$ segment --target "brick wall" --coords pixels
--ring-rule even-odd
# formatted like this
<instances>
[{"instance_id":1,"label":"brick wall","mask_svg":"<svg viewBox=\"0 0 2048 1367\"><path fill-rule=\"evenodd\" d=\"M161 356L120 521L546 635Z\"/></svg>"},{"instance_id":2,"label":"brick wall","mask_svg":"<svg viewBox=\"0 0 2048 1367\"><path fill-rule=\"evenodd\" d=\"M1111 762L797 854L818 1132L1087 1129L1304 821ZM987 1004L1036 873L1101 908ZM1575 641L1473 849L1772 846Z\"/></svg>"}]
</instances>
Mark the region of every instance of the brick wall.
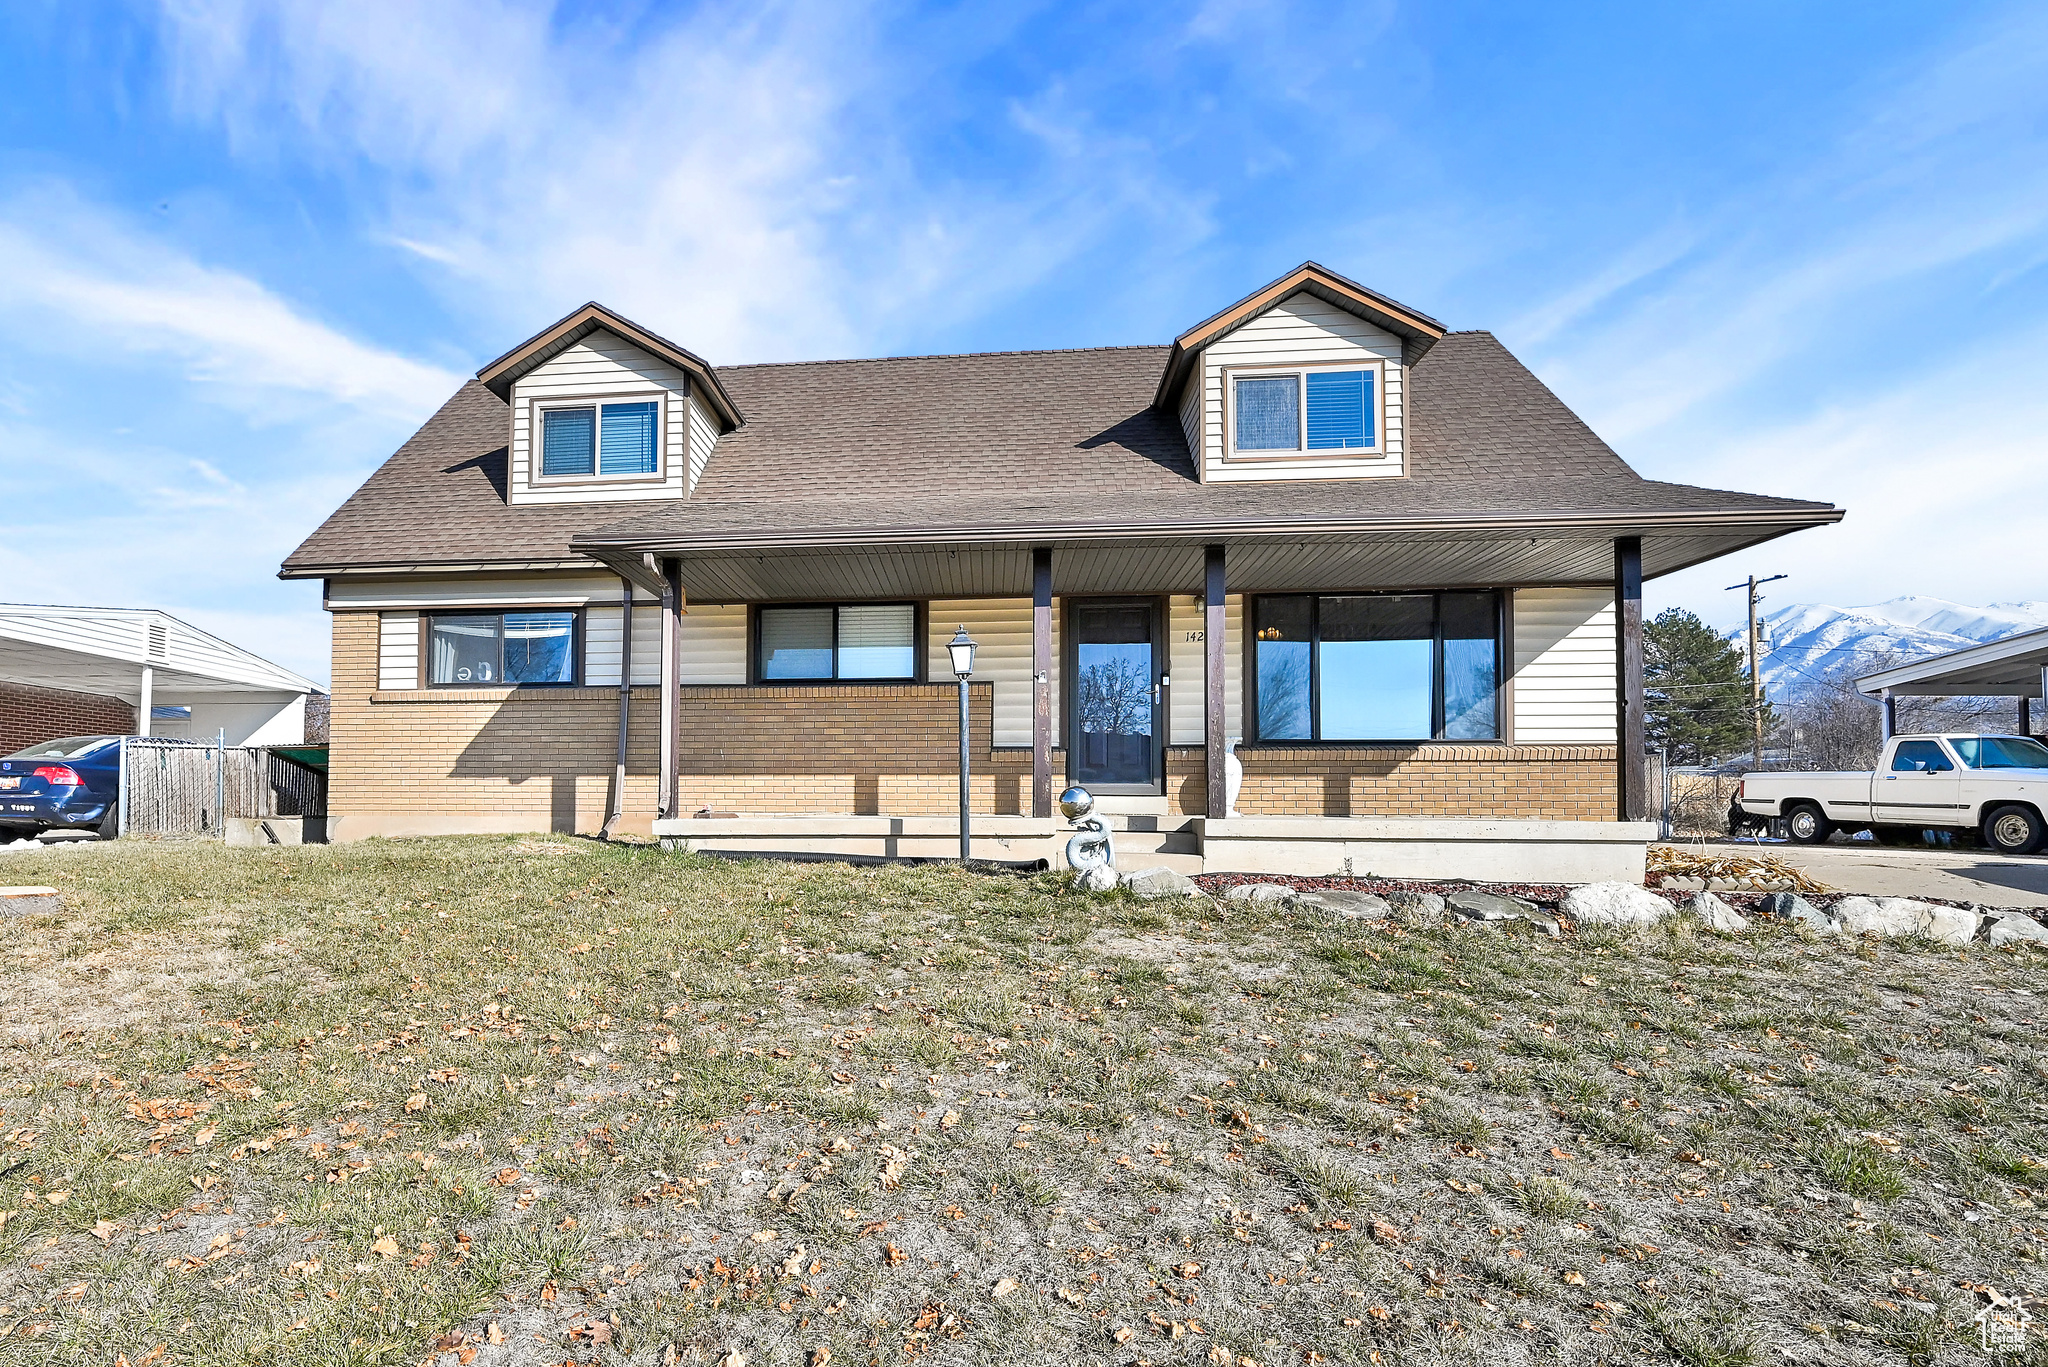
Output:
<instances>
[{"instance_id":1,"label":"brick wall","mask_svg":"<svg viewBox=\"0 0 2048 1367\"><path fill-rule=\"evenodd\" d=\"M97 694L0 683L0 754L9 754L38 742L69 736L131 733L135 730L136 708L122 700Z\"/></svg>"},{"instance_id":2,"label":"brick wall","mask_svg":"<svg viewBox=\"0 0 2048 1367\"><path fill-rule=\"evenodd\" d=\"M376 691L377 619L375 613L335 613L329 812L434 817L496 829L595 830L607 812L616 742L617 691L610 689ZM682 689L681 810L945 815L957 806L957 691L953 684L744 687L691 685ZM1245 815L1472 816L1613 820L1616 806L1614 747L1432 745L1336 749L1261 749L1241 751L1246 773L1237 808ZM1021 814L1030 810L1030 751L991 748L992 689L981 683L970 687L973 807L982 813ZM658 689L634 689L625 828L645 832L656 801ZM1172 747L1166 752L1169 809L1193 815L1205 809L1206 777L1202 747ZM1064 751L1054 751L1054 791L1064 786Z\"/></svg>"}]
</instances>

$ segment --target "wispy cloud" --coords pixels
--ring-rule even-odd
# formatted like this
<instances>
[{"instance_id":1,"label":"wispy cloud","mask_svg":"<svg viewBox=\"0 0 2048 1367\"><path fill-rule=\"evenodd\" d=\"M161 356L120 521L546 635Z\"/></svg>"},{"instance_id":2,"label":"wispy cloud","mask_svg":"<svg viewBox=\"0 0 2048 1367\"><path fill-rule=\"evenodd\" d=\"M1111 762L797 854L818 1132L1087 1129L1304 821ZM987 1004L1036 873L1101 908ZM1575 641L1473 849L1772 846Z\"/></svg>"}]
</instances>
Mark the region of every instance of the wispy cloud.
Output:
<instances>
[{"instance_id":1,"label":"wispy cloud","mask_svg":"<svg viewBox=\"0 0 2048 1367\"><path fill-rule=\"evenodd\" d=\"M448 395L460 380L448 371L354 339L310 316L262 284L232 270L204 265L80 199L65 187L45 184L0 202L0 311L14 328L34 327L53 340L75 339L102 353L106 348L176 359L189 381L242 396L252 391L284 390L382 414L420 417Z\"/></svg>"},{"instance_id":2,"label":"wispy cloud","mask_svg":"<svg viewBox=\"0 0 2048 1367\"><path fill-rule=\"evenodd\" d=\"M2038 131L2048 117L2048 86L2037 79L2048 44L2048 14L2027 7L2009 13L1997 34L1978 34L1910 69L1881 73L1860 93L1861 110L1788 142L1778 165L1680 230L1661 227L1520 321L1526 332L1507 331L1606 437L1654 450L1708 408L1809 358L1813 348L1855 335L1857 321L1889 318L1900 337L1941 333L1939 321L1915 319L1909 300L1938 289L1958 269L2010 282L2048 246L2048 141ZM1813 358L1834 382L1842 356Z\"/></svg>"}]
</instances>

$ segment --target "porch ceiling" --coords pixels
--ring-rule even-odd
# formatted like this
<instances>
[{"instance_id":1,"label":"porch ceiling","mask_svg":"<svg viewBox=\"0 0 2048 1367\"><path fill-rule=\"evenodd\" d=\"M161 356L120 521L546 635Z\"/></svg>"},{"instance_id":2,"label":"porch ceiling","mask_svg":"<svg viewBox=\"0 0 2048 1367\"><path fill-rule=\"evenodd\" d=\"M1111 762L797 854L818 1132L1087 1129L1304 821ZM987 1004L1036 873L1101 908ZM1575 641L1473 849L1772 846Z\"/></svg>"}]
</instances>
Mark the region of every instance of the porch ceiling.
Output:
<instances>
[{"instance_id":1,"label":"porch ceiling","mask_svg":"<svg viewBox=\"0 0 2048 1367\"><path fill-rule=\"evenodd\" d=\"M1768 539L1753 525L1671 533L1669 529L1619 526L1558 537L1462 532L1220 539L1228 548L1227 582L1232 592L1257 592L1612 582L1614 537L1642 535L1645 578L1664 574ZM683 588L697 602L755 602L780 600L1029 596L1032 544L981 544L767 549L679 554ZM1199 594L1203 588L1203 540L1149 539L1038 542L1053 546L1053 586L1057 594ZM598 552L600 559L637 569L638 553Z\"/></svg>"}]
</instances>

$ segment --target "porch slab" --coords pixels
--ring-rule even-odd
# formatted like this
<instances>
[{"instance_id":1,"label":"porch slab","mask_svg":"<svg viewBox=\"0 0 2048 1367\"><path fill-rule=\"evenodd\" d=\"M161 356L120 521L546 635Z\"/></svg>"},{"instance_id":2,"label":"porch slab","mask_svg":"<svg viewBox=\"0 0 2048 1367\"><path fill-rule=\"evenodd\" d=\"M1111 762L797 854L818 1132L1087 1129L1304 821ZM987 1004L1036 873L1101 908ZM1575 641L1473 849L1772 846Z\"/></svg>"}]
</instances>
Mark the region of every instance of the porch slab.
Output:
<instances>
[{"instance_id":1,"label":"porch slab","mask_svg":"<svg viewBox=\"0 0 2048 1367\"><path fill-rule=\"evenodd\" d=\"M1427 818L1239 817L1193 820L1205 871L1429 880L1464 879L1485 882L1578 883L1616 881L1640 884L1644 879L1647 846L1659 836L1657 823Z\"/></svg>"},{"instance_id":2,"label":"porch slab","mask_svg":"<svg viewBox=\"0 0 2048 1367\"><path fill-rule=\"evenodd\" d=\"M695 852L840 854L897 858L954 858L959 854L959 828L956 816L873 816L792 814L654 820L651 830L665 848ZM976 816L972 822L973 857L994 860L1057 859L1070 832L1057 819L1014 816Z\"/></svg>"}]
</instances>

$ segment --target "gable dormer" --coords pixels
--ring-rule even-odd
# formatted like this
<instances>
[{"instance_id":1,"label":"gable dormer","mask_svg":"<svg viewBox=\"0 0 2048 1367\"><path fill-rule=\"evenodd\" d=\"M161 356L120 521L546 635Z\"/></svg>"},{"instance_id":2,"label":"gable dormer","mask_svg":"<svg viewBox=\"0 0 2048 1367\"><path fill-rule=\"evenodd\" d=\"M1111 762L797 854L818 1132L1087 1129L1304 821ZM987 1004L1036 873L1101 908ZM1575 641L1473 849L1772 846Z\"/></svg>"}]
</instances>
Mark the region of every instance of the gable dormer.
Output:
<instances>
[{"instance_id":1,"label":"gable dormer","mask_svg":"<svg viewBox=\"0 0 2048 1367\"><path fill-rule=\"evenodd\" d=\"M1205 483L1271 480L1373 478L1405 474L1404 407L1406 370L1445 333L1443 325L1310 261L1176 338L1154 404L1177 412L1200 477Z\"/></svg>"},{"instance_id":2,"label":"gable dormer","mask_svg":"<svg viewBox=\"0 0 2048 1367\"><path fill-rule=\"evenodd\" d=\"M699 480L718 438L739 426L742 417L708 362L593 302L589 303L479 371L478 378L510 405L507 498L512 505L686 498Z\"/></svg>"}]
</instances>

